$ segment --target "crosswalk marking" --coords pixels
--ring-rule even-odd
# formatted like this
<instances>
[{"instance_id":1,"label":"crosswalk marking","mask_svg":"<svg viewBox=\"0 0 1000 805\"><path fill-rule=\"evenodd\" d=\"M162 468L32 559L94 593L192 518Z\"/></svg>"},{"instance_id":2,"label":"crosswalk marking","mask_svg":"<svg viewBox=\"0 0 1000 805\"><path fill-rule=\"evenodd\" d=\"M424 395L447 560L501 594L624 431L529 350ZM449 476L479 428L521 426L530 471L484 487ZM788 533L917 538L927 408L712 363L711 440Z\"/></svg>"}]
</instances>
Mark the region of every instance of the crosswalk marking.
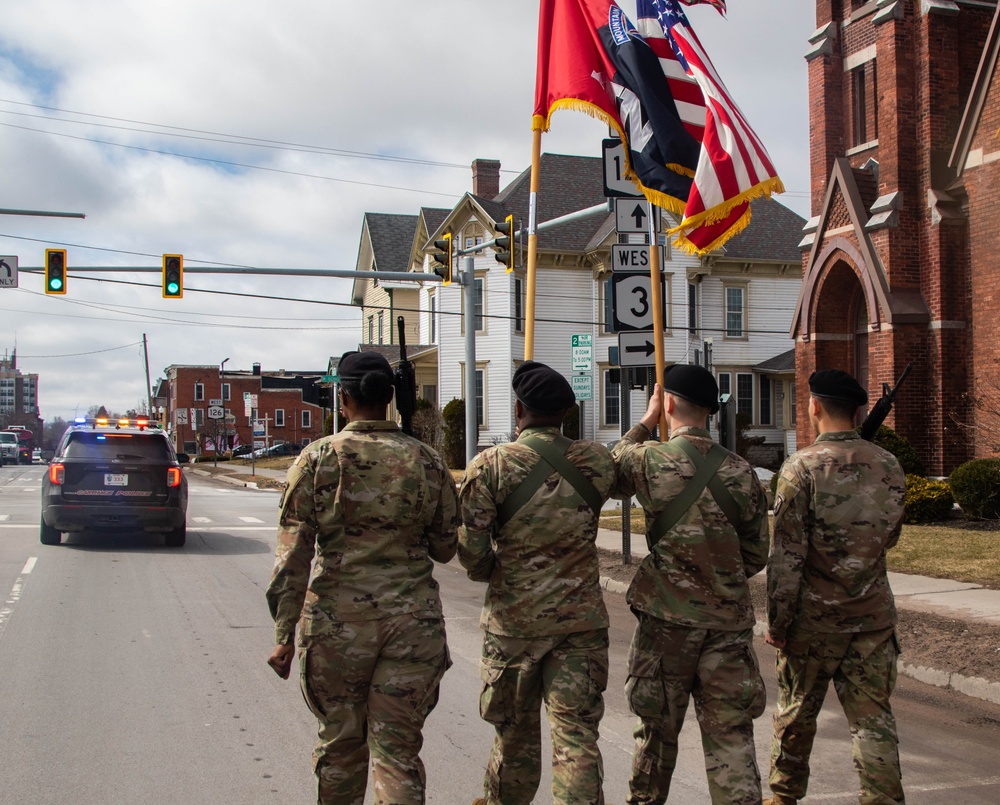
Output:
<instances>
[{"instance_id":1,"label":"crosswalk marking","mask_svg":"<svg viewBox=\"0 0 1000 805\"><path fill-rule=\"evenodd\" d=\"M237 518L244 522L249 523L255 523L262 524L265 522L258 518L250 516L241 516Z\"/></svg>"},{"instance_id":2,"label":"crosswalk marking","mask_svg":"<svg viewBox=\"0 0 1000 805\"><path fill-rule=\"evenodd\" d=\"M205 517L192 517L191 520L196 523L208 523L212 522L211 518Z\"/></svg>"},{"instance_id":3,"label":"crosswalk marking","mask_svg":"<svg viewBox=\"0 0 1000 805\"><path fill-rule=\"evenodd\" d=\"M10 519L10 515L8 514L0 514L0 522L6 521Z\"/></svg>"}]
</instances>

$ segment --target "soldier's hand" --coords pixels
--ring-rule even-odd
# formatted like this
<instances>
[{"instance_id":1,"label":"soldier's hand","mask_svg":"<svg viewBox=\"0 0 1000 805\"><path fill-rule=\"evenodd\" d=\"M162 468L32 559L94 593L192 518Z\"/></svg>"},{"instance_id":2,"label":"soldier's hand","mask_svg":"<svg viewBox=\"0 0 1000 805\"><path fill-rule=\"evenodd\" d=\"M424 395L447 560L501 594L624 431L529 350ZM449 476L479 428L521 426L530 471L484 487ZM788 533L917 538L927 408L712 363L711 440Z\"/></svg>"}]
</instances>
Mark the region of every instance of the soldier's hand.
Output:
<instances>
[{"instance_id":1,"label":"soldier's hand","mask_svg":"<svg viewBox=\"0 0 1000 805\"><path fill-rule=\"evenodd\" d=\"M766 643L778 649L784 649L787 641L783 639L779 640L772 637L769 632L764 638Z\"/></svg>"},{"instance_id":2,"label":"soldier's hand","mask_svg":"<svg viewBox=\"0 0 1000 805\"><path fill-rule=\"evenodd\" d=\"M288 644L277 644L267 661L268 665L283 679L288 679L290 675L291 666L295 651L294 645Z\"/></svg>"},{"instance_id":3,"label":"soldier's hand","mask_svg":"<svg viewBox=\"0 0 1000 805\"><path fill-rule=\"evenodd\" d=\"M663 394L660 384L655 384L652 396L650 398L646 412L641 421L641 424L651 431L659 424L661 414L663 407Z\"/></svg>"}]
</instances>

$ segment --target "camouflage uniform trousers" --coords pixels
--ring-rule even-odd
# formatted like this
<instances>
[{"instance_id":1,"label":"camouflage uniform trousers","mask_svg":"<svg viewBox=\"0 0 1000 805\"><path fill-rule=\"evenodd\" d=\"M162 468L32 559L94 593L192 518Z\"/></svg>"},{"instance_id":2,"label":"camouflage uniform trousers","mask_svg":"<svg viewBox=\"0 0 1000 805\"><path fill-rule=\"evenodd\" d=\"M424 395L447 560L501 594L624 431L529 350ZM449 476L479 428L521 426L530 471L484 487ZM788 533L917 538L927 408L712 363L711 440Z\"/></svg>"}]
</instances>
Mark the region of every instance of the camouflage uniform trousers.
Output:
<instances>
[{"instance_id":1,"label":"camouflage uniform trousers","mask_svg":"<svg viewBox=\"0 0 1000 805\"><path fill-rule=\"evenodd\" d=\"M530 805L539 786L541 771L541 705L544 700L551 730L552 752L552 802L556 805L604 805L602 757L598 746L599 724L604 712L603 694L608 682L608 629L600 629L528 639L485 633L481 670L483 685L480 700L480 715L496 728L496 736L484 781L485 805Z\"/></svg>"},{"instance_id":2,"label":"camouflage uniform trousers","mask_svg":"<svg viewBox=\"0 0 1000 805\"><path fill-rule=\"evenodd\" d=\"M764 711L766 695L752 643L752 630L725 631L676 626L638 611L639 622L629 652L626 694L631 711L640 718L634 730L635 744L627 803L634 805L659 805L667 800L678 751L678 736L684 721L689 699L693 696L701 732L711 801L717 805L759 805L761 801L760 773L757 765L752 721Z\"/></svg>"},{"instance_id":3,"label":"camouflage uniform trousers","mask_svg":"<svg viewBox=\"0 0 1000 805\"><path fill-rule=\"evenodd\" d=\"M817 719L831 679L844 710L851 730L853 762L861 781L860 804L865 805L886 805L904 802L899 761L896 724L889 701L896 681L899 648L892 628L866 633L817 633L792 629L784 650L777 654L778 699L773 719L774 728L769 783L772 792L789 799L802 799L806 794L809 775L809 760L817 727Z\"/></svg>"},{"instance_id":4,"label":"camouflage uniform trousers","mask_svg":"<svg viewBox=\"0 0 1000 805\"><path fill-rule=\"evenodd\" d=\"M366 790L370 752L373 763L374 801L380 805L419 805L425 802L425 771L419 756L424 721L437 702L440 681L450 663L443 620L405 614L385 618L350 622L308 622L301 631L299 652L301 690L307 704L319 721L318 742L313 754L318 780L318 805L363 805Z\"/></svg>"}]
</instances>

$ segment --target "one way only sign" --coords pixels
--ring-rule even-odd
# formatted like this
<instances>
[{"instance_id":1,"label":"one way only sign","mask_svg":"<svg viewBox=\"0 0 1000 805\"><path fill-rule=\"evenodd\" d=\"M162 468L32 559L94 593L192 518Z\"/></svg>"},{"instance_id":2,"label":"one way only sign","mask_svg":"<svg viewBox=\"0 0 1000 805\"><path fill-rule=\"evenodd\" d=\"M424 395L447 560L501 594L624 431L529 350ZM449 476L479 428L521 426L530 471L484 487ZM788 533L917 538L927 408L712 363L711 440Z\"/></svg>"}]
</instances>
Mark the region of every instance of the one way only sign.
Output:
<instances>
[{"instance_id":1,"label":"one way only sign","mask_svg":"<svg viewBox=\"0 0 1000 805\"><path fill-rule=\"evenodd\" d=\"M18 288L18 256L0 256L0 288Z\"/></svg>"},{"instance_id":2,"label":"one way only sign","mask_svg":"<svg viewBox=\"0 0 1000 805\"><path fill-rule=\"evenodd\" d=\"M655 365L654 355L655 351L653 331L635 331L619 333L619 366L624 367L643 367Z\"/></svg>"}]
</instances>

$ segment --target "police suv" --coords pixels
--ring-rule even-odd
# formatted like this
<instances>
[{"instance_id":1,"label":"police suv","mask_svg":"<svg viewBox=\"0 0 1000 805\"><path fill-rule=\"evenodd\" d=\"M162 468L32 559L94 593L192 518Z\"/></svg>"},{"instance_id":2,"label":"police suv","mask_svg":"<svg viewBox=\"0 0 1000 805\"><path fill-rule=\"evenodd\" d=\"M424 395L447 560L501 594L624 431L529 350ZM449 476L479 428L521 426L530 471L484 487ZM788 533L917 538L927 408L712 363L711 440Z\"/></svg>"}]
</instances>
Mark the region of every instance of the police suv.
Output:
<instances>
[{"instance_id":1,"label":"police suv","mask_svg":"<svg viewBox=\"0 0 1000 805\"><path fill-rule=\"evenodd\" d=\"M167 547L181 547L186 540L187 481L179 465L188 461L187 454L177 454L165 433L155 424L143 419L80 418L67 428L43 477L40 540L43 545L58 545L63 532L91 530L140 530L163 533Z\"/></svg>"}]
</instances>

